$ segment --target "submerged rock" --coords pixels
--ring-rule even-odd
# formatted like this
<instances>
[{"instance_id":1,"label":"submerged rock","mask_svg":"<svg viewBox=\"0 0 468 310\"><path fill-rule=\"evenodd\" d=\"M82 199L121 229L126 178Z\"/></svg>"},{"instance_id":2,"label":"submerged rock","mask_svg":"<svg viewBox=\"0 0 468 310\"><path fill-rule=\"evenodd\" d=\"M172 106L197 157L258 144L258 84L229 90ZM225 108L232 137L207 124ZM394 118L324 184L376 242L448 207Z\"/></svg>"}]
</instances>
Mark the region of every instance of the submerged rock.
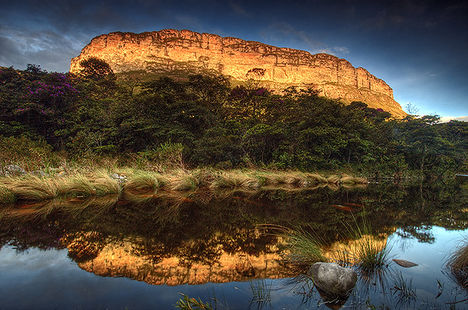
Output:
<instances>
[{"instance_id":1,"label":"submerged rock","mask_svg":"<svg viewBox=\"0 0 468 310\"><path fill-rule=\"evenodd\" d=\"M335 263L326 263L320 262L312 265L308 273L317 288L322 291L321 294L324 299L345 299L349 296L357 281L357 273L351 269L342 267Z\"/></svg>"},{"instance_id":2,"label":"submerged rock","mask_svg":"<svg viewBox=\"0 0 468 310\"><path fill-rule=\"evenodd\" d=\"M395 259L393 259L394 262L401 266L405 268L410 268L416 266L418 266L418 264L405 260Z\"/></svg>"}]
</instances>

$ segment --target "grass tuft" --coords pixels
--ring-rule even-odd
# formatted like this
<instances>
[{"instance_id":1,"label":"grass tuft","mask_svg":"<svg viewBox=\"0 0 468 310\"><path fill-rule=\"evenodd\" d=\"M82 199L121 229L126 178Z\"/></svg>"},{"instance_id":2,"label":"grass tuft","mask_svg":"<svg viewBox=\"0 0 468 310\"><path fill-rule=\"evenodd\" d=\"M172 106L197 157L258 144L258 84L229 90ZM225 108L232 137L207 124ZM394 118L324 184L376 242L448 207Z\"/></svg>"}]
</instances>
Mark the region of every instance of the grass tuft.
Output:
<instances>
[{"instance_id":1,"label":"grass tuft","mask_svg":"<svg viewBox=\"0 0 468 310\"><path fill-rule=\"evenodd\" d=\"M16 198L14 193L7 187L2 185L0 185L0 204L12 204L16 202Z\"/></svg>"},{"instance_id":2,"label":"grass tuft","mask_svg":"<svg viewBox=\"0 0 468 310\"><path fill-rule=\"evenodd\" d=\"M92 183L86 176L79 174L74 176L58 182L58 195L65 197L88 197L93 196L97 193Z\"/></svg>"},{"instance_id":3,"label":"grass tuft","mask_svg":"<svg viewBox=\"0 0 468 310\"><path fill-rule=\"evenodd\" d=\"M312 233L306 231L302 229L291 231L287 236L287 249L289 253L286 258L291 263L297 265L311 265L316 262L324 262L328 259L322 254L320 238Z\"/></svg>"},{"instance_id":4,"label":"grass tuft","mask_svg":"<svg viewBox=\"0 0 468 310\"><path fill-rule=\"evenodd\" d=\"M466 243L463 245L449 257L448 265L453 275L459 284L465 288L468 288L468 242L464 242Z\"/></svg>"},{"instance_id":5,"label":"grass tuft","mask_svg":"<svg viewBox=\"0 0 468 310\"><path fill-rule=\"evenodd\" d=\"M50 199L56 197L58 188L57 185L57 181L50 179L41 178L36 176L29 176L16 180L10 183L9 186L10 191L16 196L16 200L37 201Z\"/></svg>"},{"instance_id":6,"label":"grass tuft","mask_svg":"<svg viewBox=\"0 0 468 310\"><path fill-rule=\"evenodd\" d=\"M161 185L156 173L139 171L132 174L129 178L128 182L125 183L124 187L124 191L128 191L132 193L154 193L158 190Z\"/></svg>"},{"instance_id":7,"label":"grass tuft","mask_svg":"<svg viewBox=\"0 0 468 310\"><path fill-rule=\"evenodd\" d=\"M206 303L202 302L201 299L197 299L189 297L184 294L180 294L183 296L177 301L176 308L183 310L212 310L213 308L208 302Z\"/></svg>"},{"instance_id":8,"label":"grass tuft","mask_svg":"<svg viewBox=\"0 0 468 310\"><path fill-rule=\"evenodd\" d=\"M358 265L363 271L370 272L380 269L387 265L388 265L390 248L385 240L381 240L372 234L371 226L364 220L362 224L358 225L356 221L354 226L346 225L350 236L355 240L348 245L345 253L342 252L343 250L338 251L337 256L343 259L343 263L351 265Z\"/></svg>"}]
</instances>

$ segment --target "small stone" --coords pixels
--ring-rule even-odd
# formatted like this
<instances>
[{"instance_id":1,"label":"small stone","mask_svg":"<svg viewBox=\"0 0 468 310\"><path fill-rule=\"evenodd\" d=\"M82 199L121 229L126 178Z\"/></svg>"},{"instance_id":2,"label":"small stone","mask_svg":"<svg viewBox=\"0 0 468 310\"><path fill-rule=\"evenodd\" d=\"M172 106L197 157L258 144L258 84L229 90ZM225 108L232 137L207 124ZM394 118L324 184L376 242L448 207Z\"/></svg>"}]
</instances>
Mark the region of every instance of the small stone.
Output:
<instances>
[{"instance_id":1,"label":"small stone","mask_svg":"<svg viewBox=\"0 0 468 310\"><path fill-rule=\"evenodd\" d=\"M15 176L22 175L26 174L26 171L24 169L17 165L8 165L3 168L3 169L5 176Z\"/></svg>"},{"instance_id":2,"label":"small stone","mask_svg":"<svg viewBox=\"0 0 468 310\"><path fill-rule=\"evenodd\" d=\"M110 177L116 180L121 184L125 183L127 181L127 177L123 175L120 175L116 173L114 173L110 175Z\"/></svg>"},{"instance_id":3,"label":"small stone","mask_svg":"<svg viewBox=\"0 0 468 310\"><path fill-rule=\"evenodd\" d=\"M320 262L312 265L309 271L309 273L316 287L324 292L328 297L335 298L347 298L357 282L357 273L352 269L342 267L335 263L326 263Z\"/></svg>"},{"instance_id":4,"label":"small stone","mask_svg":"<svg viewBox=\"0 0 468 310\"><path fill-rule=\"evenodd\" d=\"M36 170L34 171L33 171L30 173L36 176L43 177L48 176L50 175L45 172L41 170Z\"/></svg>"},{"instance_id":5,"label":"small stone","mask_svg":"<svg viewBox=\"0 0 468 310\"><path fill-rule=\"evenodd\" d=\"M401 266L405 268L410 268L416 266L418 266L418 264L405 260L395 259L393 259L394 262Z\"/></svg>"}]
</instances>

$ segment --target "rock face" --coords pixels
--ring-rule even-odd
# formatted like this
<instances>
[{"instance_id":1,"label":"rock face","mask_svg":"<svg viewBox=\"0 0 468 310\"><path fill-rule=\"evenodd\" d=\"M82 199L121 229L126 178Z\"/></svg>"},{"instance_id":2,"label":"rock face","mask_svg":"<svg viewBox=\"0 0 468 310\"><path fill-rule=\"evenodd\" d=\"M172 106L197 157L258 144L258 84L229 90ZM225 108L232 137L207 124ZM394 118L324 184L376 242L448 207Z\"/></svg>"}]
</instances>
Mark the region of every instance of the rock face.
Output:
<instances>
[{"instance_id":1,"label":"rock face","mask_svg":"<svg viewBox=\"0 0 468 310\"><path fill-rule=\"evenodd\" d=\"M201 34L187 30L166 29L159 31L136 34L116 32L95 37L81 52L79 56L72 59L70 72L78 72L80 68L79 61L92 57L103 59L109 64L115 73L134 71L143 71L160 73L177 71L208 72L217 72L238 81L246 81L252 79L271 89L280 91L290 86L307 87L315 87L323 96L341 100L346 103L361 101L374 108L380 108L390 112L398 118L406 115L399 104L393 99L393 90L382 80L377 78L362 68L354 68L348 61L323 53L313 55L305 51L272 46L257 42L205 33Z\"/></svg>"},{"instance_id":2,"label":"rock face","mask_svg":"<svg viewBox=\"0 0 468 310\"><path fill-rule=\"evenodd\" d=\"M309 274L312 278L315 285L330 297L342 298L346 298L350 293L354 287L357 281L357 275L355 271L349 268L344 268L334 263L314 263L309 270Z\"/></svg>"}]
</instances>

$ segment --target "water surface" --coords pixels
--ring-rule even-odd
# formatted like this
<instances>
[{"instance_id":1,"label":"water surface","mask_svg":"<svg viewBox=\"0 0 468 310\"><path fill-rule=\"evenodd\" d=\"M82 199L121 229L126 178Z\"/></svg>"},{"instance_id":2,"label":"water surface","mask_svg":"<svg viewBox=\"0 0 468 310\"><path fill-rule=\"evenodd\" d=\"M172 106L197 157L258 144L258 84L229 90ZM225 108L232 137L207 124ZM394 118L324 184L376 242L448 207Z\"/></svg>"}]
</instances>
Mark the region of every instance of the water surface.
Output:
<instances>
[{"instance_id":1,"label":"water surface","mask_svg":"<svg viewBox=\"0 0 468 310\"><path fill-rule=\"evenodd\" d=\"M285 238L277 232L277 227L310 228L320 232L326 244L324 251L352 242L344 224L354 225L364 218L370 224L375 240L391 248L390 257L413 261L419 265L412 268L402 268L391 261L379 273L361 274L357 285L344 306L359 309L379 308L412 309L462 309L468 306L467 302L460 302L468 297L467 289L459 285L446 265L448 258L468 236L466 193L457 184L406 187L382 184L361 188L323 188L305 191L270 189L258 192L190 193L175 196L165 195L129 197L124 201L114 197L69 202L61 201L4 209L2 213L0 243L0 300L4 309L101 309L173 309L182 293L209 302L219 309L309 309L328 308L309 279L299 274L281 260ZM404 285L405 291L394 288Z\"/></svg>"}]
</instances>

